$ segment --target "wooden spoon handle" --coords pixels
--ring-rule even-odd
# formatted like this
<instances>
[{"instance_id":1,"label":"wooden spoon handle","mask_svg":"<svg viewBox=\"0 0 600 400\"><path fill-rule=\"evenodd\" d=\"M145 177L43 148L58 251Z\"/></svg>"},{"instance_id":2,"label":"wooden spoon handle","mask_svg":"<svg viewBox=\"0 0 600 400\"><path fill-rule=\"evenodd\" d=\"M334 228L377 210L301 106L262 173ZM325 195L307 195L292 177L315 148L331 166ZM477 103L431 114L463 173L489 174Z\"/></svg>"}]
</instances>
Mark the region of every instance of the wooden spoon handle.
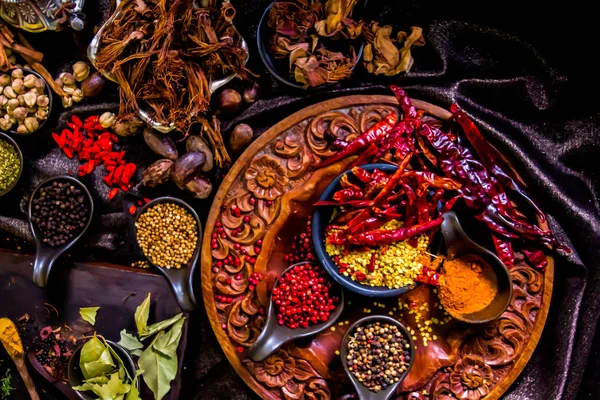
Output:
<instances>
[{"instance_id":1,"label":"wooden spoon handle","mask_svg":"<svg viewBox=\"0 0 600 400\"><path fill-rule=\"evenodd\" d=\"M15 360L15 363L23 381L29 393L32 400L40 400L39 396L35 387L35 385L29 373L28 372L27 367L23 359L18 359L20 360Z\"/></svg>"}]
</instances>

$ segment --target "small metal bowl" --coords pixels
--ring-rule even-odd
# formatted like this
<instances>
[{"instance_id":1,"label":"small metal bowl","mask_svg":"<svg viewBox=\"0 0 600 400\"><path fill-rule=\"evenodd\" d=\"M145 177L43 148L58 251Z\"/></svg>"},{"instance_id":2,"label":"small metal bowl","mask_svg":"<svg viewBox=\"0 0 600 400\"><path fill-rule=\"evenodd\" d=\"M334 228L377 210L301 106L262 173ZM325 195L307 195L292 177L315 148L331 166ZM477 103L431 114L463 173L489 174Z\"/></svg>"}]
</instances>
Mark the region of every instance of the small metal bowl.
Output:
<instances>
[{"instance_id":1,"label":"small metal bowl","mask_svg":"<svg viewBox=\"0 0 600 400\"><path fill-rule=\"evenodd\" d=\"M346 373L350 379L358 394L360 399L371 400L385 400L391 398L398 387L410 372L414 362L415 347L409 331L404 325L392 317L381 315L372 315L360 319L351 325L345 334L342 340L340 350L340 356L342 364ZM357 327L378 321L390 324L396 325L403 334L410 345L410 361L406 371L399 376L399 381L378 392L374 392L370 390L356 379L356 378L349 369L347 363L348 347L348 343L351 335Z\"/></svg>"},{"instance_id":2,"label":"small metal bowl","mask_svg":"<svg viewBox=\"0 0 600 400\"><path fill-rule=\"evenodd\" d=\"M26 69L22 69L24 76L31 74L43 80L45 84L45 88L46 94L49 98L48 111L48 117L44 120L39 122L39 127L35 132L23 134L18 133L15 129L12 128L8 130L9 133L20 136L27 136L35 133L41 131L46 123L50 118L53 107L53 98L52 91L48 83L40 74L35 71ZM14 69L18 68L11 68L4 73L10 75Z\"/></svg>"},{"instance_id":3,"label":"small metal bowl","mask_svg":"<svg viewBox=\"0 0 600 400\"><path fill-rule=\"evenodd\" d=\"M0 141L4 141L13 146L15 149L18 155L20 163L19 171L18 172L17 177L13 183L3 190L0 190L0 197L6 194L9 192L15 187L19 180L23 170L23 156L21 151L19 147L15 141L11 137L4 133L0 132Z\"/></svg>"},{"instance_id":4,"label":"small metal bowl","mask_svg":"<svg viewBox=\"0 0 600 400\"><path fill-rule=\"evenodd\" d=\"M68 363L67 376L71 387L83 385L83 376L79 365L79 361L81 350L84 344L82 344L74 351ZM134 362L128 351L118 344L107 339L106 341L122 360L125 367L132 378L135 377L136 367ZM96 396L91 396L86 393L92 393L89 391L81 391L73 390L80 399L85 400L92 400L96 398ZM133 383L135 387L139 389L139 378L135 378Z\"/></svg>"},{"instance_id":5,"label":"small metal bowl","mask_svg":"<svg viewBox=\"0 0 600 400\"><path fill-rule=\"evenodd\" d=\"M325 246L325 228L331 218L331 214L335 208L333 205L326 207L316 207L312 219L312 238L315 251L320 262L333 279L346 289L355 293L365 296L382 298L385 297L396 297L412 289L416 285L410 285L395 289L390 289L386 287L381 287L364 285L344 275L339 273L339 269L326 251ZM334 193L341 188L340 181L342 176L351 173L351 171L346 171L330 183L324 191L318 201L331 200ZM368 164L360 167L369 172L378 169L387 173L392 173L397 170L397 166L389 164L378 164Z\"/></svg>"},{"instance_id":6,"label":"small metal bowl","mask_svg":"<svg viewBox=\"0 0 600 400\"><path fill-rule=\"evenodd\" d=\"M321 89L333 86L338 83L326 83L322 85L314 87L306 87L289 78L290 74L289 67L283 71L277 66L277 62L271 56L268 46L270 29L268 26L269 13L274 4L280 0L275 0L267 7L260 20L257 29L257 45L260 57L265 66L274 78L283 84L291 88L302 90ZM357 47L358 42L356 40L340 39L347 42L349 48L351 47L355 50L356 56L356 62L352 69L361 61L364 46L363 42Z\"/></svg>"}]
</instances>

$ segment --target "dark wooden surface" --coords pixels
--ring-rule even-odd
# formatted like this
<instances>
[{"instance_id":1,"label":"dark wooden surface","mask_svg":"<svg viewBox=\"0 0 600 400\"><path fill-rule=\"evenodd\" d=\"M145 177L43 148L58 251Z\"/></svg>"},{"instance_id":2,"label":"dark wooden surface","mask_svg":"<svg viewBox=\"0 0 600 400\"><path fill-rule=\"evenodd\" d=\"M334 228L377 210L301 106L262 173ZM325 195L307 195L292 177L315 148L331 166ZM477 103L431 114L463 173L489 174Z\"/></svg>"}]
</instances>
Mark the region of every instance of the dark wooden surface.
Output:
<instances>
[{"instance_id":1,"label":"dark wooden surface","mask_svg":"<svg viewBox=\"0 0 600 400\"><path fill-rule=\"evenodd\" d=\"M31 280L33 256L3 251L0 251L0 316L15 320L26 313L35 318L35 322L30 325L31 331L24 339L24 345L31 343L32 338L45 326L50 325L55 328L66 324L78 333L92 333L94 329L80 318L79 311L80 307L101 306L96 319L95 330L110 340L119 341L119 332L124 329L134 332L136 328L133 315L136 308L143 300L148 292L152 293L152 304L149 321L150 323L166 319L181 312L169 285L163 276L137 269L110 265L74 263L67 257L60 258L52 271L48 286L43 289L36 287ZM3 349L0 352L0 359L5 360L0 367L3 372L7 366L11 368L13 384L18 390L14 391L11 399L28 399L27 392ZM30 372L43 399L60 399L65 398L48 384L29 366ZM182 368L188 324L186 320L179 350L179 372ZM181 373L172 384L172 390L166 398L179 399L181 388ZM57 308L59 316L51 315L43 309L46 302ZM143 398L152 398L151 391L143 385Z\"/></svg>"}]
</instances>

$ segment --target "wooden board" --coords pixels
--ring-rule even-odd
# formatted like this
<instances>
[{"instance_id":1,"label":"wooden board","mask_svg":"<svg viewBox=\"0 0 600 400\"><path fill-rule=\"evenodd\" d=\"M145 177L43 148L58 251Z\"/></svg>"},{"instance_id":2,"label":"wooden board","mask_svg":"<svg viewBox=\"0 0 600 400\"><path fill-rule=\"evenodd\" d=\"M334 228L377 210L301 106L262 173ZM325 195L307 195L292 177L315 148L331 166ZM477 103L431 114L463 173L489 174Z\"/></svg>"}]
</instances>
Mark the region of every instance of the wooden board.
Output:
<instances>
[{"instance_id":1,"label":"wooden board","mask_svg":"<svg viewBox=\"0 0 600 400\"><path fill-rule=\"evenodd\" d=\"M44 289L36 287L32 281L32 270L33 256L4 251L0 251L0 316L16 320L27 313L35 319L29 335L22 340L26 346L32 342L33 336L38 335L41 328L50 324L53 328L68 325L73 331L73 335L77 338L84 334L89 335L95 330L110 340L119 341L120 337L119 333L123 328L135 333L134 311L148 293L152 293L151 313L149 320L153 322L169 318L181 311L169 285L163 276L143 270L109 264L96 264L72 263L66 258L60 258L52 270L48 286ZM174 400L179 398L181 390L181 372L186 344L187 326L186 320L179 350L179 372L166 398ZM94 328L82 320L79 314L79 307L100 306ZM39 385L43 386L41 377L29 366L30 373ZM152 392L143 384L143 398L153 398ZM63 385L71 394L66 393L68 398L78 399L68 385ZM46 302L57 309L58 317L45 306ZM21 394L27 398L26 391L15 392L16 398ZM43 398L55 398L50 395L42 395ZM20 379L13 373L13 379Z\"/></svg>"},{"instance_id":2,"label":"wooden board","mask_svg":"<svg viewBox=\"0 0 600 400\"><path fill-rule=\"evenodd\" d=\"M217 192L206 226L202 252L202 290L209 319L222 348L236 371L257 394L266 399L339 398L352 394L353 390L335 353L348 324L367 313L393 315L414 329L426 318L444 317L438 307L423 310L419 320L399 304L437 304L432 288L421 286L397 299L376 302L351 295L336 329L324 332L308 340L290 344L260 363L251 362L244 356L264 326L264 311L273 281L288 264L282 258L290 249L292 237L300 232L312 210L312 204L331 180L346 169L343 162L317 171L313 167L319 160L332 154L323 135L333 135L343 141L360 133L388 112L396 112L397 102L392 96L371 95L342 97L317 104L295 113L272 127L251 145L234 165ZM521 259L511 271L515 294L508 309L498 320L477 328L454 321L434 326L431 334L438 338L424 346L419 335L414 366L398 392L399 398L422 399L451 399L459 397L472 399L498 399L522 371L538 342L546 320L551 296L554 265L551 258L545 273L529 267ZM414 99L415 106L440 119L449 119L450 112ZM224 235L219 235L216 248L211 248L211 241L217 222L224 228ZM254 288L247 279L254 272L264 273L265 279ZM229 255L242 259L239 266L217 266ZM232 204L241 209L242 217L235 217L230 211ZM254 251L258 240L264 241L260 253ZM246 260L241 250L257 261L253 264ZM245 215L251 218L249 223L242 222ZM239 228L241 232L232 236L232 230ZM234 300L223 302L223 296Z\"/></svg>"}]
</instances>

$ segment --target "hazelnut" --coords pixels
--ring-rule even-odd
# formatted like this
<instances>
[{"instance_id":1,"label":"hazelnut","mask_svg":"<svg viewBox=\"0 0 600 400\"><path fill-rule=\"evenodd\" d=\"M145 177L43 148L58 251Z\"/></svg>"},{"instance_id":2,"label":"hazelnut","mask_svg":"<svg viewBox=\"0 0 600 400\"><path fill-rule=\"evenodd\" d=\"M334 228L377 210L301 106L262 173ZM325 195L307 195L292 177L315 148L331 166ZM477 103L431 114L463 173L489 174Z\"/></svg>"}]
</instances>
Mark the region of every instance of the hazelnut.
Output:
<instances>
[{"instance_id":1,"label":"hazelnut","mask_svg":"<svg viewBox=\"0 0 600 400\"><path fill-rule=\"evenodd\" d=\"M3 118L1 118L0 121L0 130L6 131L10 129L11 129L13 124L7 119Z\"/></svg>"},{"instance_id":2,"label":"hazelnut","mask_svg":"<svg viewBox=\"0 0 600 400\"><path fill-rule=\"evenodd\" d=\"M24 124L27 129L28 132L31 133L35 132L39 127L39 121L34 117L28 117L24 119Z\"/></svg>"},{"instance_id":3,"label":"hazelnut","mask_svg":"<svg viewBox=\"0 0 600 400\"><path fill-rule=\"evenodd\" d=\"M25 87L30 89L35 87L36 77L35 75L29 74L30 75L25 76L23 80L24 85Z\"/></svg>"},{"instance_id":4,"label":"hazelnut","mask_svg":"<svg viewBox=\"0 0 600 400\"><path fill-rule=\"evenodd\" d=\"M8 99L7 103L6 108L11 111L15 109L20 105L18 100L16 99Z\"/></svg>"},{"instance_id":5,"label":"hazelnut","mask_svg":"<svg viewBox=\"0 0 600 400\"><path fill-rule=\"evenodd\" d=\"M73 70L76 80L80 82L87 78L90 72L90 67L86 62L82 61L77 61L73 66Z\"/></svg>"},{"instance_id":6,"label":"hazelnut","mask_svg":"<svg viewBox=\"0 0 600 400\"><path fill-rule=\"evenodd\" d=\"M72 96L73 101L77 103L78 102L82 101L84 98L84 96L82 90L78 88L73 91Z\"/></svg>"},{"instance_id":7,"label":"hazelnut","mask_svg":"<svg viewBox=\"0 0 600 400\"><path fill-rule=\"evenodd\" d=\"M18 120L23 120L27 117L28 113L27 109L24 107L16 107L13 112L13 116Z\"/></svg>"},{"instance_id":8,"label":"hazelnut","mask_svg":"<svg viewBox=\"0 0 600 400\"><path fill-rule=\"evenodd\" d=\"M6 107L8 103L8 98L6 96L2 95L0 95L0 107L5 108L7 108Z\"/></svg>"},{"instance_id":9,"label":"hazelnut","mask_svg":"<svg viewBox=\"0 0 600 400\"><path fill-rule=\"evenodd\" d=\"M0 86L6 86L11 84L11 79L9 75L7 74L2 74L0 77Z\"/></svg>"},{"instance_id":10,"label":"hazelnut","mask_svg":"<svg viewBox=\"0 0 600 400\"><path fill-rule=\"evenodd\" d=\"M81 83L81 88L85 97L87 98L94 97L98 95L102 92L106 80L100 73L96 72L92 74Z\"/></svg>"},{"instance_id":11,"label":"hazelnut","mask_svg":"<svg viewBox=\"0 0 600 400\"><path fill-rule=\"evenodd\" d=\"M38 95L37 98L36 102L39 107L48 107L49 105L49 97L46 95Z\"/></svg>"},{"instance_id":12,"label":"hazelnut","mask_svg":"<svg viewBox=\"0 0 600 400\"><path fill-rule=\"evenodd\" d=\"M65 72L64 72L59 75L59 80L61 77L65 85L74 85L76 84L76 80L73 74Z\"/></svg>"},{"instance_id":13,"label":"hazelnut","mask_svg":"<svg viewBox=\"0 0 600 400\"><path fill-rule=\"evenodd\" d=\"M17 96L17 94L12 87L13 86L6 86L4 89L3 93L7 98L11 99L15 99Z\"/></svg>"},{"instance_id":14,"label":"hazelnut","mask_svg":"<svg viewBox=\"0 0 600 400\"><path fill-rule=\"evenodd\" d=\"M17 68L12 71L11 75L13 79L22 79L23 77L23 73L22 69L18 68Z\"/></svg>"},{"instance_id":15,"label":"hazelnut","mask_svg":"<svg viewBox=\"0 0 600 400\"><path fill-rule=\"evenodd\" d=\"M20 123L17 129L17 133L20 134L25 134L29 133L27 128L24 124Z\"/></svg>"},{"instance_id":16,"label":"hazelnut","mask_svg":"<svg viewBox=\"0 0 600 400\"><path fill-rule=\"evenodd\" d=\"M55 83L58 87L62 88L64 86L64 82L62 78L57 78L56 80L55 78ZM37 85L36 86L37 88Z\"/></svg>"},{"instance_id":17,"label":"hazelnut","mask_svg":"<svg viewBox=\"0 0 600 400\"><path fill-rule=\"evenodd\" d=\"M63 98L62 96L62 104L64 108L70 108L73 104L73 100L72 98L68 96L64 96Z\"/></svg>"},{"instance_id":18,"label":"hazelnut","mask_svg":"<svg viewBox=\"0 0 600 400\"><path fill-rule=\"evenodd\" d=\"M116 116L114 113L110 112L105 112L100 116L99 121L100 124L103 128L108 129L112 127L115 124L116 120Z\"/></svg>"},{"instance_id":19,"label":"hazelnut","mask_svg":"<svg viewBox=\"0 0 600 400\"><path fill-rule=\"evenodd\" d=\"M39 120L44 120L48 118L48 111L43 109L38 109L35 113L35 117Z\"/></svg>"},{"instance_id":20,"label":"hazelnut","mask_svg":"<svg viewBox=\"0 0 600 400\"><path fill-rule=\"evenodd\" d=\"M74 85L69 85L65 84L63 87L63 91L69 95L73 95L71 94L78 88Z\"/></svg>"}]
</instances>

